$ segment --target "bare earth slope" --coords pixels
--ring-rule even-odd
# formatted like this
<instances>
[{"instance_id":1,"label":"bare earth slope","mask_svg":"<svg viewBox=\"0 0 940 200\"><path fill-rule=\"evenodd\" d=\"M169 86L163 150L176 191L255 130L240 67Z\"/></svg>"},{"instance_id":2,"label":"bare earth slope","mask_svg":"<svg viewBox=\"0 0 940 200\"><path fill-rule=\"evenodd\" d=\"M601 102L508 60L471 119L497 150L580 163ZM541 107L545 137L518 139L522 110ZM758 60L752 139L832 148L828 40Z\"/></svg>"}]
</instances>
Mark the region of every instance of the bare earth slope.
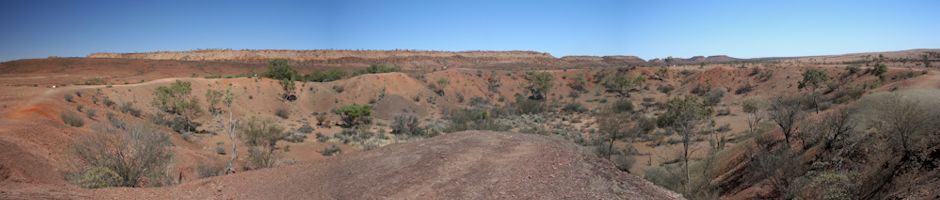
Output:
<instances>
[{"instance_id":1,"label":"bare earth slope","mask_svg":"<svg viewBox=\"0 0 940 200\"><path fill-rule=\"evenodd\" d=\"M325 162L314 162L201 180L167 188L144 189L114 188L94 191L93 198L118 199L296 199L569 199L682 199L677 195L640 178L617 170L608 162L587 154L574 144L540 135L471 131L445 135L421 141L391 145L381 149L339 156Z\"/></svg>"}]
</instances>

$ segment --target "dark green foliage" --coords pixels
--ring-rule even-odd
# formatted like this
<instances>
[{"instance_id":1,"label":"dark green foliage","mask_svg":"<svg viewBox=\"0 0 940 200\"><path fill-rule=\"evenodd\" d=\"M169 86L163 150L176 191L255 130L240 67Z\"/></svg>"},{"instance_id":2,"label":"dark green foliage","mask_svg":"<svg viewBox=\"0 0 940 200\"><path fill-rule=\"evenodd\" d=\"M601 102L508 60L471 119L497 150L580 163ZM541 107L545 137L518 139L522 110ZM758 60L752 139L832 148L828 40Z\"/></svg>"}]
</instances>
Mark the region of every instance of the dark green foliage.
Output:
<instances>
[{"instance_id":1,"label":"dark green foliage","mask_svg":"<svg viewBox=\"0 0 940 200\"><path fill-rule=\"evenodd\" d=\"M811 68L804 70L803 75L803 79L799 83L799 87L800 89L808 87L813 88L814 90L818 87L823 85L823 83L829 80L829 76L825 71L818 69Z\"/></svg>"},{"instance_id":2,"label":"dark green foliage","mask_svg":"<svg viewBox=\"0 0 940 200\"><path fill-rule=\"evenodd\" d=\"M105 97L102 102L103 102L104 105L108 107L111 107L116 104L115 103L114 101L107 97Z\"/></svg>"},{"instance_id":3,"label":"dark green foliage","mask_svg":"<svg viewBox=\"0 0 940 200\"><path fill-rule=\"evenodd\" d=\"M289 65L287 60L283 59L274 59L269 64L269 70L263 74L264 76L269 78L278 80L282 87L285 92L283 98L288 100L292 100L291 97L294 93L295 87L295 81L300 78L296 70L292 69Z\"/></svg>"},{"instance_id":4,"label":"dark green foliage","mask_svg":"<svg viewBox=\"0 0 940 200\"><path fill-rule=\"evenodd\" d=\"M661 127L679 126L682 128L693 128L689 126L695 125L695 122L704 119L711 114L712 110L711 108L694 96L686 96L684 97L678 97L674 98L665 104L666 112L659 116L656 123Z\"/></svg>"},{"instance_id":5,"label":"dark green foliage","mask_svg":"<svg viewBox=\"0 0 940 200\"><path fill-rule=\"evenodd\" d=\"M365 119L371 116L371 106L365 105L351 104L353 105L347 105L337 108L333 110L334 113L340 115L344 123L345 127L353 127L358 125L369 120Z\"/></svg>"},{"instance_id":6,"label":"dark green foliage","mask_svg":"<svg viewBox=\"0 0 940 200\"><path fill-rule=\"evenodd\" d=\"M288 60L284 59L275 59L269 62L268 71L264 73L264 77L280 80L297 80L297 71L291 68L288 63Z\"/></svg>"},{"instance_id":7,"label":"dark green foliage","mask_svg":"<svg viewBox=\"0 0 940 200\"><path fill-rule=\"evenodd\" d=\"M196 128L199 124L185 117L176 115L167 115L163 113L157 113L150 116L150 121L155 124L162 125L166 126L179 133L194 132Z\"/></svg>"},{"instance_id":8,"label":"dark green foliage","mask_svg":"<svg viewBox=\"0 0 940 200\"><path fill-rule=\"evenodd\" d=\"M66 93L68 94L64 94L63 98L68 102L72 103L73 101L74 103L74 97L70 94Z\"/></svg>"},{"instance_id":9,"label":"dark green foliage","mask_svg":"<svg viewBox=\"0 0 940 200\"><path fill-rule=\"evenodd\" d=\"M750 84L747 84L735 90L735 94L739 95L748 93L752 91L754 87L754 86Z\"/></svg>"},{"instance_id":10,"label":"dark green foliage","mask_svg":"<svg viewBox=\"0 0 940 200\"><path fill-rule=\"evenodd\" d=\"M468 108L466 109L454 110L446 113L445 119L449 120L451 122L450 126L446 128L445 132L455 132L467 130L484 130L505 131L512 127L510 127L499 124L496 121L496 116L492 116L496 113L484 109L476 108Z\"/></svg>"},{"instance_id":11,"label":"dark green foliage","mask_svg":"<svg viewBox=\"0 0 940 200\"><path fill-rule=\"evenodd\" d=\"M552 74L548 72L535 72L529 74L526 78L530 81L530 85L527 87L530 93L530 98L534 100L543 100L547 98L547 94L551 89L554 78Z\"/></svg>"},{"instance_id":12,"label":"dark green foliage","mask_svg":"<svg viewBox=\"0 0 940 200\"><path fill-rule=\"evenodd\" d=\"M521 95L520 98L517 98L516 102L510 105L509 109L517 114L536 114L541 113L547 111L544 105L545 103L541 101L525 98L521 98Z\"/></svg>"},{"instance_id":13,"label":"dark green foliage","mask_svg":"<svg viewBox=\"0 0 940 200\"><path fill-rule=\"evenodd\" d=\"M623 96L629 96L629 92L639 85L643 84L646 80L644 76L640 75L636 76L630 76L623 73L619 73L609 77L604 80L603 84L607 89L609 91L617 92Z\"/></svg>"},{"instance_id":14,"label":"dark green foliage","mask_svg":"<svg viewBox=\"0 0 940 200\"><path fill-rule=\"evenodd\" d=\"M371 65L371 66L365 69L360 70L356 72L357 75L366 74L389 73L402 71L401 70L401 68L396 66L376 65Z\"/></svg>"},{"instance_id":15,"label":"dark green foliage","mask_svg":"<svg viewBox=\"0 0 940 200\"><path fill-rule=\"evenodd\" d=\"M616 113L622 113L633 112L634 108L633 102L626 98L622 98L613 103L612 107L612 111Z\"/></svg>"},{"instance_id":16,"label":"dark green foliage","mask_svg":"<svg viewBox=\"0 0 940 200\"><path fill-rule=\"evenodd\" d=\"M306 81L323 82L328 82L337 80L341 80L347 76L347 72L342 70L336 69L332 69L328 70L320 71L315 71L305 76Z\"/></svg>"},{"instance_id":17,"label":"dark green foliage","mask_svg":"<svg viewBox=\"0 0 940 200\"><path fill-rule=\"evenodd\" d=\"M172 114L188 117L192 117L200 112L198 102L196 98L191 96L191 83L178 80L169 86L158 86L154 92L154 99L151 104L158 109L158 110Z\"/></svg>"},{"instance_id":18,"label":"dark green foliage","mask_svg":"<svg viewBox=\"0 0 940 200\"><path fill-rule=\"evenodd\" d=\"M885 74L887 71L887 66L881 63L877 63L879 64L875 64L874 68L872 68L871 73L876 76L883 79Z\"/></svg>"}]
</instances>

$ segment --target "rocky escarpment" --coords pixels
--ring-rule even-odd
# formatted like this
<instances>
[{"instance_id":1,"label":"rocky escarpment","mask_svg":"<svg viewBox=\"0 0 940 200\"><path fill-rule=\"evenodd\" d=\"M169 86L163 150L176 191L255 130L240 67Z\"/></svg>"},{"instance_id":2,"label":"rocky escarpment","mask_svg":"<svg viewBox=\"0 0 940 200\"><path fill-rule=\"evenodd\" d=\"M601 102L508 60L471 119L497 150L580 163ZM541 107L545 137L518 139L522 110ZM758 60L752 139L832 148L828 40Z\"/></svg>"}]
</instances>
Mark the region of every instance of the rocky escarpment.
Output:
<instances>
[{"instance_id":1,"label":"rocky escarpment","mask_svg":"<svg viewBox=\"0 0 940 200\"><path fill-rule=\"evenodd\" d=\"M569 56L561 58L557 58L547 53L531 51L462 51L458 52L438 51L392 50L387 51L377 50L198 50L194 51L175 51L132 53L95 53L88 56L90 58L111 58L134 59L164 60L203 61L229 61L249 63L263 63L273 59L284 58L302 66L347 67L358 67L379 64L395 65L408 69L421 69L445 67L470 67L479 68L496 67L501 68L524 67L528 68L535 67L594 67L636 65L645 64L644 60L634 56Z\"/></svg>"}]
</instances>

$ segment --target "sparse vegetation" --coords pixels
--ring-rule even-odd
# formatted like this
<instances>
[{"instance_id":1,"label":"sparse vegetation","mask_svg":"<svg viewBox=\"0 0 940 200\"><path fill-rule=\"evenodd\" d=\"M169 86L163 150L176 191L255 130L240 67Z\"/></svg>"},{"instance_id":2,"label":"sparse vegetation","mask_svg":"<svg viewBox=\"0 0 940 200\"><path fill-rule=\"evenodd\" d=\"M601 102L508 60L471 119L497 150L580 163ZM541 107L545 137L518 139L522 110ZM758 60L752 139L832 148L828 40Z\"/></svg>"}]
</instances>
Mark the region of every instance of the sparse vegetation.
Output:
<instances>
[{"instance_id":1,"label":"sparse vegetation","mask_svg":"<svg viewBox=\"0 0 940 200\"><path fill-rule=\"evenodd\" d=\"M704 102L700 101L695 96L688 96L684 97L676 97L666 103L666 112L658 120L660 127L669 127L682 137L683 151L683 160L685 168L686 177L685 192L687 193L691 192L690 186L691 174L689 170L689 160L690 146L694 136L693 135L701 124L704 123L713 110Z\"/></svg>"},{"instance_id":2,"label":"sparse vegetation","mask_svg":"<svg viewBox=\"0 0 940 200\"><path fill-rule=\"evenodd\" d=\"M95 134L81 138L72 146L73 155L82 163L80 170L72 180L82 187L93 188L123 186L127 187L150 186L157 186L169 184L169 178L166 173L166 168L172 158L172 154L167 148L170 144L168 137L154 128L143 125L135 125L128 128L126 134Z\"/></svg>"},{"instance_id":3,"label":"sparse vegetation","mask_svg":"<svg viewBox=\"0 0 940 200\"><path fill-rule=\"evenodd\" d=\"M70 126L76 127L80 127L84 126L84 121L81 116L73 112L67 111L63 111L60 115L64 123Z\"/></svg>"},{"instance_id":4,"label":"sparse vegetation","mask_svg":"<svg viewBox=\"0 0 940 200\"><path fill-rule=\"evenodd\" d=\"M774 121L781 129L784 135L786 143L790 144L790 140L797 128L798 122L803 119L802 100L798 97L788 97L778 96L773 99L770 106L770 119Z\"/></svg>"},{"instance_id":5,"label":"sparse vegetation","mask_svg":"<svg viewBox=\"0 0 940 200\"><path fill-rule=\"evenodd\" d=\"M288 132L285 132L283 128L277 125L273 120L256 117L251 117L238 127L238 133L239 139L249 147L249 151L248 159L251 169L265 168L274 166L276 159L275 151L277 142L287 136Z\"/></svg>"},{"instance_id":6,"label":"sparse vegetation","mask_svg":"<svg viewBox=\"0 0 940 200\"><path fill-rule=\"evenodd\" d=\"M410 136L420 136L424 135L424 131L420 126L420 124L416 115L409 113L400 113L395 116L391 125L393 135L394 134L400 134Z\"/></svg>"}]
</instances>

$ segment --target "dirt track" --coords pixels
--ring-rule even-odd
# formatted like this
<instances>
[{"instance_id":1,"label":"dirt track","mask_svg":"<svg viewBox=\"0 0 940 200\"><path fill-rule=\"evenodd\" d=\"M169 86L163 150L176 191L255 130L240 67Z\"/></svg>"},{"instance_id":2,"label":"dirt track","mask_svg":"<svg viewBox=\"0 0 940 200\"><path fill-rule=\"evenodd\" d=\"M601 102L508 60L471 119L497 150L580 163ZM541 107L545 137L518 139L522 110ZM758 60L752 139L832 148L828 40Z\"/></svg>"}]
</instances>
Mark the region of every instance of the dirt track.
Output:
<instances>
[{"instance_id":1,"label":"dirt track","mask_svg":"<svg viewBox=\"0 0 940 200\"><path fill-rule=\"evenodd\" d=\"M241 174L205 179L168 188L145 189L117 188L98 190L89 193L93 198L114 199L140 198L147 199L681 199L677 195L632 175L617 170L609 163L584 152L574 144L544 136L514 133L474 132L456 133L416 142L393 145L375 150L339 156L323 162L313 162L278 168L246 172Z\"/></svg>"}]
</instances>

